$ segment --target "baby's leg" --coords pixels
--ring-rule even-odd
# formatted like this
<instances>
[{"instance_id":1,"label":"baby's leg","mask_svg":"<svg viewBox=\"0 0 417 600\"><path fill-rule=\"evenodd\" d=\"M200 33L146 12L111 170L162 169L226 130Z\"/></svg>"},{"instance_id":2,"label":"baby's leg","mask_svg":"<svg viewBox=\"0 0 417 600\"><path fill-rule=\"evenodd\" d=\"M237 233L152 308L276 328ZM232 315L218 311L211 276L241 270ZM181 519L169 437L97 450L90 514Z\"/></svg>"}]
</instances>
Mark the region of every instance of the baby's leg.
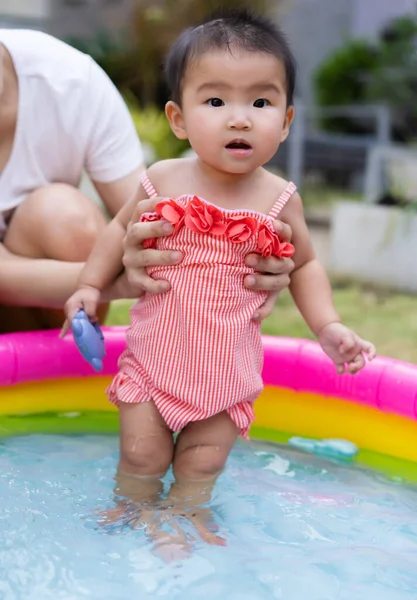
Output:
<instances>
[{"instance_id":1,"label":"baby's leg","mask_svg":"<svg viewBox=\"0 0 417 600\"><path fill-rule=\"evenodd\" d=\"M144 403L134 404L120 402L119 406L120 422L120 457L117 478L117 493L135 502L151 502L157 499L162 487L161 479L165 474L172 462L174 451L174 445L172 433L161 416L153 401Z\"/></svg>"},{"instance_id":2,"label":"baby's leg","mask_svg":"<svg viewBox=\"0 0 417 600\"><path fill-rule=\"evenodd\" d=\"M185 482L208 483L213 482L222 471L232 448L239 434L239 430L226 411L204 420L189 423L179 435L176 443L173 466L175 476L178 483Z\"/></svg>"},{"instance_id":3,"label":"baby's leg","mask_svg":"<svg viewBox=\"0 0 417 600\"><path fill-rule=\"evenodd\" d=\"M155 510L153 505L158 499L163 487L161 481L172 461L174 449L173 436L162 418L153 401L144 403L132 404L119 402L120 428L120 456L115 488L116 502L116 507L100 513L100 523L105 524L121 521L134 527L146 522L150 522Z\"/></svg>"},{"instance_id":4,"label":"baby's leg","mask_svg":"<svg viewBox=\"0 0 417 600\"><path fill-rule=\"evenodd\" d=\"M179 559L187 555L187 541L185 535L165 507L157 501L163 488L161 480L172 462L174 451L173 435L162 418L153 401L146 403L136 404L120 403L120 457L118 473L116 478L117 484L115 491L118 496L127 499L119 502L111 517L106 514L106 521L120 521L135 528L144 526L148 536L154 542L154 549L160 557L166 560ZM172 534L163 530L163 523L171 524Z\"/></svg>"},{"instance_id":5,"label":"baby's leg","mask_svg":"<svg viewBox=\"0 0 417 600\"><path fill-rule=\"evenodd\" d=\"M209 543L222 544L222 540L209 530L207 526L211 518L210 509L199 507L210 500L213 487L218 476L222 471L232 448L239 434L239 429L225 411L221 413L203 421L190 423L179 435L175 449L173 467L176 480L170 490L168 498L175 506L178 512L185 510L187 518L192 522L201 537Z\"/></svg>"}]
</instances>

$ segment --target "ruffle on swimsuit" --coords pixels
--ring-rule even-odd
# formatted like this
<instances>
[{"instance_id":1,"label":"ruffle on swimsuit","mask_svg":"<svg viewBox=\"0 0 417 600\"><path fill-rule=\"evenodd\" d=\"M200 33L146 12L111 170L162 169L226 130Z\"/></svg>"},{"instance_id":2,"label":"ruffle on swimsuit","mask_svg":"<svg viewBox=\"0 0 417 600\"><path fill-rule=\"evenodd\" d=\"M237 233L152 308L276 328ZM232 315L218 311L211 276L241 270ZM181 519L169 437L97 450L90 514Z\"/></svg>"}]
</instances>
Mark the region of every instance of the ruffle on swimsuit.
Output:
<instances>
[{"instance_id":1,"label":"ruffle on swimsuit","mask_svg":"<svg viewBox=\"0 0 417 600\"><path fill-rule=\"evenodd\" d=\"M290 243L282 241L271 226L259 222L255 217L226 214L213 205L196 196L194 196L184 208L176 200L170 199L159 202L155 207L155 213L145 213L141 218L141 222L149 222L164 219L174 226L174 234L184 226L196 233L218 236L224 236L233 243L237 244L247 242L250 237L257 237L257 251L264 257L274 256L278 258L291 257L294 253L294 246ZM144 248L155 247L157 239L152 238L144 242Z\"/></svg>"}]
</instances>

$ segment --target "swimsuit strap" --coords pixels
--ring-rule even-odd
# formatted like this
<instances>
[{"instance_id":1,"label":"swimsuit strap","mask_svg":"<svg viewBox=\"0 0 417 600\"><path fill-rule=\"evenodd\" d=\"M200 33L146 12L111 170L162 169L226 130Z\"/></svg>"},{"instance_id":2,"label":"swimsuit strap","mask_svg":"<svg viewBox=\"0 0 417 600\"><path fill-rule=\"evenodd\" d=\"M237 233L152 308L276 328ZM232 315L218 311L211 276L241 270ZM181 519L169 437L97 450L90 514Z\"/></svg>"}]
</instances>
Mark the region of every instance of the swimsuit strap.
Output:
<instances>
[{"instance_id":1,"label":"swimsuit strap","mask_svg":"<svg viewBox=\"0 0 417 600\"><path fill-rule=\"evenodd\" d=\"M288 201L290 199L297 189L295 183L289 182L287 186L283 192L273 206L271 210L268 215L270 217L275 220L277 216L284 207Z\"/></svg>"},{"instance_id":2,"label":"swimsuit strap","mask_svg":"<svg viewBox=\"0 0 417 600\"><path fill-rule=\"evenodd\" d=\"M153 185L148 177L146 170L141 176L140 180L143 187L147 193L149 197L150 198L158 196L158 195Z\"/></svg>"}]
</instances>

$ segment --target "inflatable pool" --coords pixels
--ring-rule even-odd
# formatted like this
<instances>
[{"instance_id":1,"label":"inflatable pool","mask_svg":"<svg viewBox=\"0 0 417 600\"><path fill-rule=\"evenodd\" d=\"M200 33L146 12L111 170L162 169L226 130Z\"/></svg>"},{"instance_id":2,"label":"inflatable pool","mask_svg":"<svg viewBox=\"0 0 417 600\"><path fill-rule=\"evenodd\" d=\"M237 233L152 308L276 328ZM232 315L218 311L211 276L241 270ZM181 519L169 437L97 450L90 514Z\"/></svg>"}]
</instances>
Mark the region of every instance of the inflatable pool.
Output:
<instances>
[{"instance_id":1,"label":"inflatable pool","mask_svg":"<svg viewBox=\"0 0 417 600\"><path fill-rule=\"evenodd\" d=\"M417 366L379 357L357 375L337 376L333 366L315 342L295 339L264 337L265 359L263 374L265 390L256 404L257 420L251 431L252 438L285 443L294 435L312 438L342 438L359 446L357 461L392 475L417 482ZM125 327L104 328L107 352L103 371L97 375L78 352L71 335L61 341L56 331L15 334L0 336L0 438L32 433L110 433L118 430L117 412L107 400L104 391L117 366L117 359L124 346Z\"/></svg>"}]
</instances>

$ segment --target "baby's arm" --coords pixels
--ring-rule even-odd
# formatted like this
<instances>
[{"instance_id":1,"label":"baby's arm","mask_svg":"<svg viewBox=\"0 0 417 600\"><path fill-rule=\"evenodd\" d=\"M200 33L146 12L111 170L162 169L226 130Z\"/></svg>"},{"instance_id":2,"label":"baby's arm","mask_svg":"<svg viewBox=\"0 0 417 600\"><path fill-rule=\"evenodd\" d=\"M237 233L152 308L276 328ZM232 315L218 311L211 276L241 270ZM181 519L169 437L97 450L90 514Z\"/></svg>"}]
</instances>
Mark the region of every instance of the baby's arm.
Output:
<instances>
[{"instance_id":1,"label":"baby's arm","mask_svg":"<svg viewBox=\"0 0 417 600\"><path fill-rule=\"evenodd\" d=\"M334 306L332 292L329 280L324 269L315 256L304 215L302 200L297 192L290 200L282 212L282 220L291 226L293 234L292 242L295 248L294 260L295 266L291 276L290 291L297 306L309 327L317 337L324 351L328 354L335 364L339 373L343 373L346 369L353 374L364 366L363 354L367 355L370 360L375 356L375 349L372 344L361 339L353 332L341 324L340 318Z\"/></svg>"},{"instance_id":2,"label":"baby's arm","mask_svg":"<svg viewBox=\"0 0 417 600\"><path fill-rule=\"evenodd\" d=\"M65 311L67 319L63 332L65 332L74 315L81 309L85 311L91 321L96 321L96 312L102 291L108 287L118 276L123 268L123 240L126 233L126 229L138 203L148 197L142 185L135 197L125 204L107 226L98 239L79 277L76 291L68 300L65 306Z\"/></svg>"},{"instance_id":3,"label":"baby's arm","mask_svg":"<svg viewBox=\"0 0 417 600\"><path fill-rule=\"evenodd\" d=\"M334 306L331 288L327 275L323 267L317 259L314 251L305 219L302 201L299 194L295 193L281 213L280 218L292 227L292 242L295 248L295 252L293 258L295 266L291 276L290 291L299 310L313 333L317 336L321 329L332 322L340 322L340 318Z\"/></svg>"}]
</instances>

